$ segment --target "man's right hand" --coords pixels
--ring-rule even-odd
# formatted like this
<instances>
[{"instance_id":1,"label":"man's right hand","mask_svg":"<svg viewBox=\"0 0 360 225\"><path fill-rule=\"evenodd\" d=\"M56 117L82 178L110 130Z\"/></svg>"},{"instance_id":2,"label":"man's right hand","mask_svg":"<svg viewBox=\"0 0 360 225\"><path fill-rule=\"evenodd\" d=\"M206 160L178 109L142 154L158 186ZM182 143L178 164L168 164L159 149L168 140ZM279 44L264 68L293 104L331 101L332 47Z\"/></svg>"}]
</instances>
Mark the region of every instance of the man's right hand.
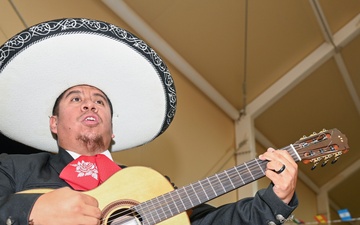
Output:
<instances>
[{"instance_id":1,"label":"man's right hand","mask_svg":"<svg viewBox=\"0 0 360 225\"><path fill-rule=\"evenodd\" d=\"M34 205L29 218L36 225L56 225L71 224L76 225L80 224L93 225L99 225L100 223L101 211L98 207L98 201L93 197L80 192L75 191L67 187L57 189L48 193L44 194L38 198Z\"/></svg>"}]
</instances>

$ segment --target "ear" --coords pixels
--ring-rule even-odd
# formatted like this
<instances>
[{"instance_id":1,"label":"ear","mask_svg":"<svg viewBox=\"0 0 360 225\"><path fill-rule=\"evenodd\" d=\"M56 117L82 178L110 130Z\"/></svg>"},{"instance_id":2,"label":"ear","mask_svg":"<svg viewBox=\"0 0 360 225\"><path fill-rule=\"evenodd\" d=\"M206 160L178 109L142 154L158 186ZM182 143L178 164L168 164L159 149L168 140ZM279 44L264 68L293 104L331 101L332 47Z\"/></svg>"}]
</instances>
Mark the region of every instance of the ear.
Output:
<instances>
[{"instance_id":1,"label":"ear","mask_svg":"<svg viewBox=\"0 0 360 225\"><path fill-rule=\"evenodd\" d=\"M57 134L57 116L54 116L54 115L50 117L49 121L50 129L52 133Z\"/></svg>"},{"instance_id":2,"label":"ear","mask_svg":"<svg viewBox=\"0 0 360 225\"><path fill-rule=\"evenodd\" d=\"M114 139L115 137L114 133L112 133L111 138ZM113 132L113 123L111 123L111 129Z\"/></svg>"}]
</instances>

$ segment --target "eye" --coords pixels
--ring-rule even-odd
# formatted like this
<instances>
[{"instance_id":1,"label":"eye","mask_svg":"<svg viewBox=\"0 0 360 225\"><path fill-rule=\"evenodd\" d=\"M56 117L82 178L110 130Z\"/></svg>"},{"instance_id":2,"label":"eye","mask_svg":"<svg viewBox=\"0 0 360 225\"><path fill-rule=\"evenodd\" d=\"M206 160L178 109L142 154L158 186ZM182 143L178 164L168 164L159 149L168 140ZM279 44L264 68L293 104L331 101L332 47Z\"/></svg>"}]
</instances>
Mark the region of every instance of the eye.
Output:
<instances>
[{"instance_id":1,"label":"eye","mask_svg":"<svg viewBox=\"0 0 360 225\"><path fill-rule=\"evenodd\" d=\"M96 100L95 103L97 104L104 105L104 101L102 100Z\"/></svg>"},{"instance_id":2,"label":"eye","mask_svg":"<svg viewBox=\"0 0 360 225\"><path fill-rule=\"evenodd\" d=\"M71 101L76 102L80 102L82 100L78 97L75 97L71 99Z\"/></svg>"}]
</instances>

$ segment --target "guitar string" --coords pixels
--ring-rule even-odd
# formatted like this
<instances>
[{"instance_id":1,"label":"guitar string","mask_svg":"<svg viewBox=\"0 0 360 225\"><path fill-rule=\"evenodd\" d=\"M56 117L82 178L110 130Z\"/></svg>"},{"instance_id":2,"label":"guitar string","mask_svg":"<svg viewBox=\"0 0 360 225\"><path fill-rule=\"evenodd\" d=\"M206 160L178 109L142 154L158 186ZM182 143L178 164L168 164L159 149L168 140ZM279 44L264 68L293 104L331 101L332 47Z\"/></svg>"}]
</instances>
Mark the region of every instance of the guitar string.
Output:
<instances>
[{"instance_id":1,"label":"guitar string","mask_svg":"<svg viewBox=\"0 0 360 225\"><path fill-rule=\"evenodd\" d=\"M159 208L163 207L164 204L163 203L164 201L159 201L159 204L156 204L152 206L155 207L155 212L156 210L157 212L157 208L161 207ZM167 205L172 212L174 210L172 209L168 206L168 205L167 203ZM161 215L158 215L159 219L161 219L160 216ZM150 209L152 210L149 212L154 211L154 209ZM165 204L167 202L165 198ZM226 189L227 189L227 187L223 187ZM233 189L233 187L229 187L232 189ZM164 210L162 211L166 214ZM249 167L252 168L253 168L253 166ZM251 178L250 181L252 181ZM133 211L130 212L133 213ZM252 164L254 163L253 161ZM257 174L256 176L258 176ZM206 189L205 187L204 189ZM217 187L216 189L218 189ZM193 194L192 196L194 196ZM201 198L203 198L202 196ZM250 163L249 164L250 166ZM262 174L263 176L263 173ZM196 186L196 183L195 184ZM196 196L196 193L195 194ZM190 197L191 199L191 196ZM145 212L146 214L146 211Z\"/></svg>"},{"instance_id":2,"label":"guitar string","mask_svg":"<svg viewBox=\"0 0 360 225\"><path fill-rule=\"evenodd\" d=\"M203 203L210 199L206 194L206 190L204 190L208 187L201 184L207 179L211 188L216 196L214 198L218 196L216 190L224 189L226 191L218 194L226 193L227 187L222 184L221 181L217 185L217 186L209 182L209 178L213 178L216 176L212 176L204 180L197 182L193 184L162 195L150 200L144 202L140 205L135 206L128 210L131 214L135 211L131 209L146 204L149 202L154 202L155 199L159 203L151 205L152 209L148 207L143 211L144 219L149 212L155 224L164 220L167 218L172 217L174 214L174 208L170 208L169 204L168 202L172 203L176 206L180 202L184 205L183 213L188 207L188 209L198 204L194 204L191 200L195 195L198 198L204 199L204 195L200 196L195 192L194 185L200 184L200 186L204 191L207 200L202 201L200 200L199 204ZM265 175L263 170L260 174L254 174L250 171L254 171L254 162L258 164L255 168L259 168L260 163L264 166L266 162L258 159L256 159L249 162L245 165L250 172L245 172L240 175L239 170L244 164L239 165L229 170L226 170L220 174L226 173L227 172L236 171L236 173L231 174L225 174L230 178L230 182L232 179L235 181L240 178L244 185L251 182L255 180L255 179L249 179L247 178L244 182L243 176L248 174L255 175L256 179L258 179ZM292 145L283 148L281 149L287 150L295 161L299 161L302 159L299 155L297 150L305 147L298 144L294 146ZM190 198L191 206L185 206L183 201L180 197L180 201L177 197L175 198L171 195L180 191L184 189L188 198ZM172 215L167 217L164 209L164 205L169 208ZM188 195L186 188L190 186L193 188L194 192L192 195ZM165 215L162 219L157 211L159 207ZM172 201L167 201L167 198L165 198L164 195L170 195ZM159 220L158 222L152 215L155 211ZM231 183L232 187L228 190L234 190L234 184L232 181ZM164 197L164 200L166 201L161 201L157 198ZM177 206L176 208L178 212L174 215L176 215L180 212ZM145 219L146 224L150 224L150 222ZM221 188L218 188L219 184L221 184ZM322 141L318 139L314 141ZM235 176L235 177L237 179L231 178ZM116 216L115 214L110 216ZM179 194L178 192L178 196L181 197ZM325 138L327 137L322 137Z\"/></svg>"},{"instance_id":3,"label":"guitar string","mask_svg":"<svg viewBox=\"0 0 360 225\"><path fill-rule=\"evenodd\" d=\"M199 204L210 200L228 192L227 190L235 190L239 184L235 184L239 182L243 183L239 187L249 183L266 175L261 167L268 163L257 158L245 163L234 167L228 170L226 170L218 174L218 176L223 176L225 172L228 179L223 179L222 183L220 178L215 175L209 177L203 180L170 192L156 197L140 204L151 202L157 201L158 203L153 204L144 208L146 209L141 211L144 218L149 218L148 214L156 213L159 220L158 222L152 215L150 216L153 220L155 224L165 219L186 211L186 207L188 209L198 204L194 204L191 200L195 196L200 199ZM137 212L132 208L137 208L138 205L116 214L110 215L108 222L112 222L120 215L133 217L134 211ZM182 195L173 196L172 194L180 190L184 190L190 199L191 205L185 206L183 201L180 197ZM290 145L281 149L287 150L296 161L298 156L297 157ZM175 206L181 204L184 206L184 210L180 211L177 206L171 208L169 202ZM205 194L211 190L214 192L215 196L210 198ZM185 188L192 187L191 195L190 196ZM238 170L243 167L246 165L247 169L241 173ZM164 197L166 195L170 195L170 200ZM170 210L171 216L165 216L170 214L165 212ZM209 184L202 184L205 180ZM200 188L199 194L195 191ZM168 208L168 210L164 209L164 205ZM210 180L215 178L215 182ZM159 200L162 196L164 200ZM105 221L103 218L101 225ZM300 147L294 147L295 149ZM158 212L160 208L160 213ZM292 150L290 153L289 150Z\"/></svg>"},{"instance_id":4,"label":"guitar string","mask_svg":"<svg viewBox=\"0 0 360 225\"><path fill-rule=\"evenodd\" d=\"M152 208L147 207L147 211L143 211L144 215L148 213L149 212L151 213L155 211L158 215L160 221L163 216L160 214L165 214L166 217L166 215L165 211L169 211L163 209L163 205L168 206L171 212L175 212L174 211L175 208L170 208L169 204L163 204L168 202L164 196L165 201L159 200L159 196L152 201L157 200L158 200L158 204L152 204ZM197 185L201 185L194 188L200 187L205 190L211 185L211 189L220 190L222 194L222 192L227 192L226 190L230 190L234 189L233 185L234 185L231 181L231 186L223 186L223 185L219 179L220 183L218 182L217 182L212 185L211 184L206 186L202 185L200 181L193 184L193 186ZM227 170L229 178L234 180L234 182L238 178L240 174L236 171L234 174L234 168L235 170L239 169L235 167L232 169L228 170ZM248 161L248 166L249 170L254 171L254 168L259 168L259 166L257 160L259 159L256 159L249 162ZM241 174L244 176L250 174L255 177L259 178L259 173L255 174L251 173L247 171L247 172ZM179 203L181 199L175 198L171 196L173 200L169 202L171 202ZM242 182L246 182L244 184L248 183L254 180L255 179L249 178ZM192 198L195 196L199 196L196 192L192 192L194 193L188 197ZM133 214L134 211L129 209L127 215ZM208 196L204 197L204 195L199 197L202 199L209 199ZM163 212L159 214L158 211L159 207ZM113 214L115 215L111 215L111 217L116 217L117 215ZM176 208L178 213L176 213L176 214L180 213L178 209L179 208ZM261 171L261 175L263 176L265 174ZM293 158L297 155L292 154ZM194 205L192 202L191 204L192 208ZM124 215L124 211L120 214ZM265 161L259 160L263 163ZM203 191L198 192L202 194ZM209 178L213 178L215 176L213 176ZM216 193L214 193L216 196L214 197L217 197ZM171 213L173 217L173 215L175 213ZM241 166L243 165L239 165L239 167ZM155 220L154 218L154 222L156 222ZM225 189L224 191L221 190ZM182 200L181 203L183 204Z\"/></svg>"}]
</instances>

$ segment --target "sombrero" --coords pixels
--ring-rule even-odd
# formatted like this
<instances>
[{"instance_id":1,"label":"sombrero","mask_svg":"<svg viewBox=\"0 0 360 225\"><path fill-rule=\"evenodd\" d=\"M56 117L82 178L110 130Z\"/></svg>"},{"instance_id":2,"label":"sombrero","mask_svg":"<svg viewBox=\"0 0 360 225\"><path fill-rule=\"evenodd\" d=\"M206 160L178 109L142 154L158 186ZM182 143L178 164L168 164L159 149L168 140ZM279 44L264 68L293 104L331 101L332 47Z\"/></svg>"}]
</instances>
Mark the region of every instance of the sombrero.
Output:
<instances>
[{"instance_id":1,"label":"sombrero","mask_svg":"<svg viewBox=\"0 0 360 225\"><path fill-rule=\"evenodd\" d=\"M166 65L156 52L143 41L128 31L106 22L79 18L68 18L44 22L33 26L17 34L0 47L0 132L12 139L19 142L38 149L53 152L58 152L58 146L50 131L49 121L56 98L65 90L76 85L85 84L97 87L107 95L112 103L113 109L113 130L115 137L111 150L118 151L142 145L151 141L164 132L173 120L176 108L176 93L173 79Z\"/></svg>"}]
</instances>

